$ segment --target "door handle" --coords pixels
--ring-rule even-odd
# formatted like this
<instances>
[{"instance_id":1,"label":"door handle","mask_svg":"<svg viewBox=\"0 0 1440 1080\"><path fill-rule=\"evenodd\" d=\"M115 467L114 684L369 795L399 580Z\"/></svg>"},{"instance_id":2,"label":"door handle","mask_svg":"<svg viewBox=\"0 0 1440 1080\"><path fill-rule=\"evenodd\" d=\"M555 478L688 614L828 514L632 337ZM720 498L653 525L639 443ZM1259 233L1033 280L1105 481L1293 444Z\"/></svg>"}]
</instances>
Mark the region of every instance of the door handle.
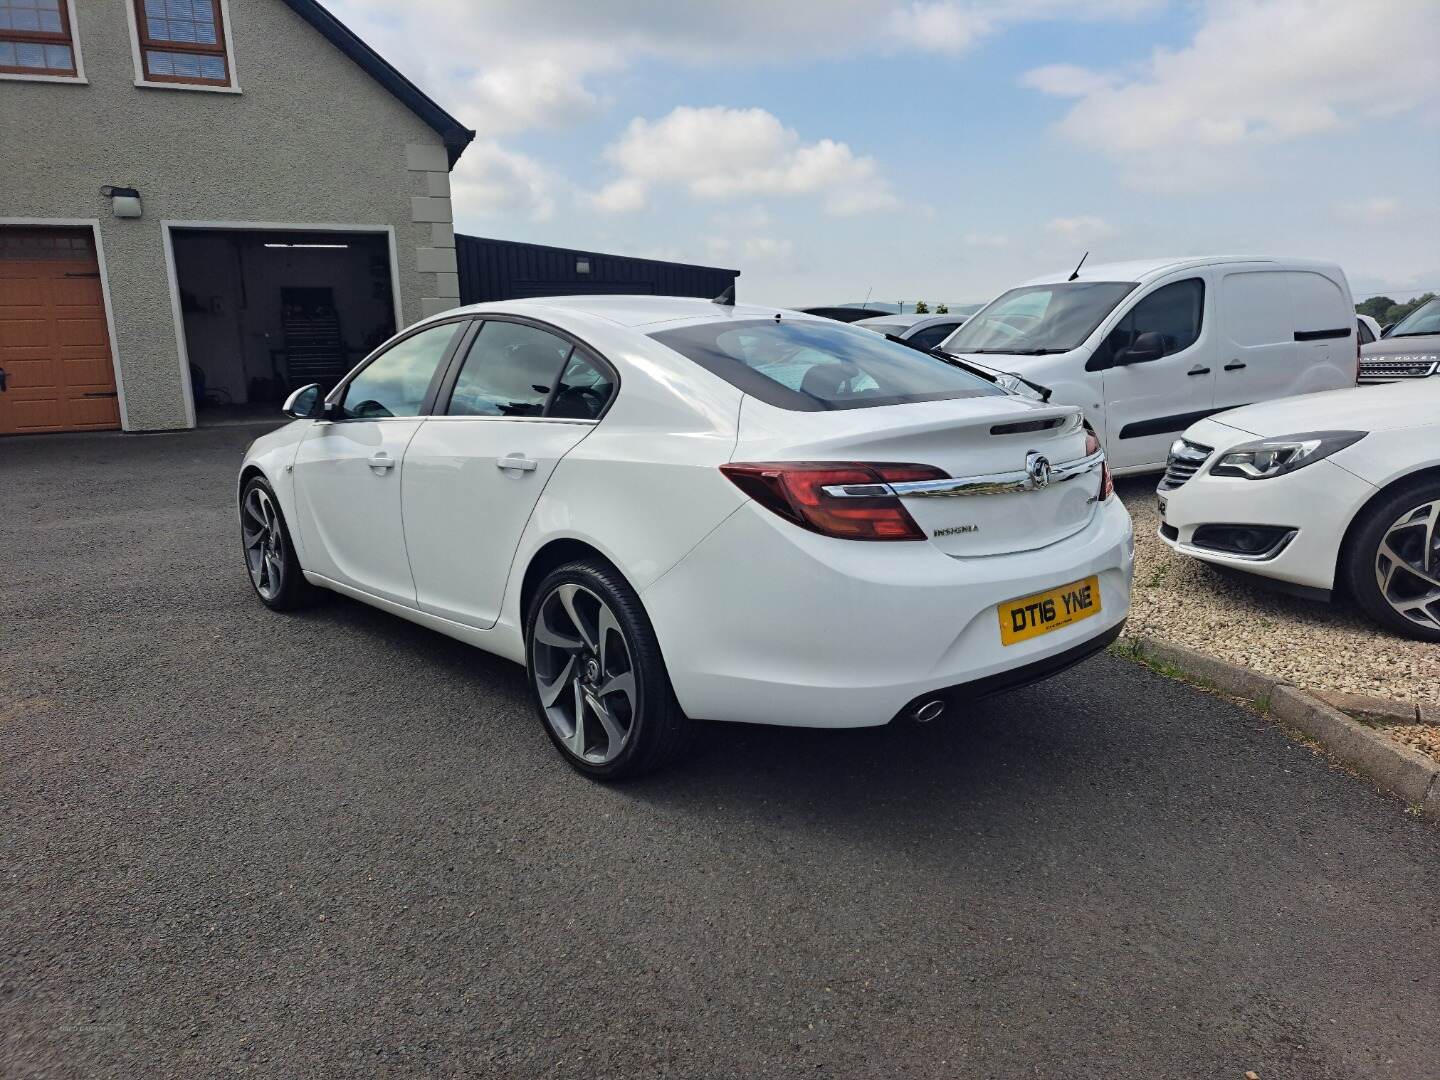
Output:
<instances>
[{"instance_id":1,"label":"door handle","mask_svg":"<svg viewBox=\"0 0 1440 1080\"><path fill-rule=\"evenodd\" d=\"M1243 369L1247 366L1244 362L1233 361L1224 365L1223 370L1228 372Z\"/></svg>"},{"instance_id":2,"label":"door handle","mask_svg":"<svg viewBox=\"0 0 1440 1080\"><path fill-rule=\"evenodd\" d=\"M538 467L537 461L525 457L518 452L496 459L496 467L502 470L513 470L523 472L535 471Z\"/></svg>"},{"instance_id":3,"label":"door handle","mask_svg":"<svg viewBox=\"0 0 1440 1080\"><path fill-rule=\"evenodd\" d=\"M1187 373L1188 376L1196 376L1210 373L1211 369L1208 367L1198 365L1191 368Z\"/></svg>"},{"instance_id":4,"label":"door handle","mask_svg":"<svg viewBox=\"0 0 1440 1080\"><path fill-rule=\"evenodd\" d=\"M0 392L4 392L6 389L7 374L3 368L0 368Z\"/></svg>"},{"instance_id":5,"label":"door handle","mask_svg":"<svg viewBox=\"0 0 1440 1080\"><path fill-rule=\"evenodd\" d=\"M368 463L371 468L383 471L388 470L394 467L395 462L385 451L380 451L368 457Z\"/></svg>"}]
</instances>

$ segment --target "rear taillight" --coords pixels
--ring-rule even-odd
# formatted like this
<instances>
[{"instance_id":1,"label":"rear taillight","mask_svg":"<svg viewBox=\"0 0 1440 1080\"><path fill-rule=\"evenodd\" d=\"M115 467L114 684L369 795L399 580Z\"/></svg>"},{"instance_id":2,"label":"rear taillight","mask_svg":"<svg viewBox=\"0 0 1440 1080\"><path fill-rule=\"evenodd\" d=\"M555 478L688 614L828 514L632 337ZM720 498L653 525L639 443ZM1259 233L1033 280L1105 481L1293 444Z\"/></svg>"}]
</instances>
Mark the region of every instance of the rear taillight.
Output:
<instances>
[{"instance_id":1,"label":"rear taillight","mask_svg":"<svg viewBox=\"0 0 1440 1080\"><path fill-rule=\"evenodd\" d=\"M1356 338L1355 361L1355 377L1354 381L1357 385L1361 370L1362 356L1360 339L1357 329Z\"/></svg>"},{"instance_id":2,"label":"rear taillight","mask_svg":"<svg viewBox=\"0 0 1440 1080\"><path fill-rule=\"evenodd\" d=\"M1099 501L1104 502L1114 494L1113 480L1108 465L1108 460L1102 460L1101 469L1101 486L1099 496ZM1086 436L1085 455L1088 456L1102 449L1101 443L1096 433L1087 421L1085 425Z\"/></svg>"},{"instance_id":3,"label":"rear taillight","mask_svg":"<svg viewBox=\"0 0 1440 1080\"><path fill-rule=\"evenodd\" d=\"M910 464L837 462L752 462L721 465L722 472L744 492L767 509L801 527L835 538L882 541L922 540L927 537L905 509L899 497L883 492L833 495L823 489L840 485L859 487L889 483L945 479L947 474L931 466Z\"/></svg>"}]
</instances>

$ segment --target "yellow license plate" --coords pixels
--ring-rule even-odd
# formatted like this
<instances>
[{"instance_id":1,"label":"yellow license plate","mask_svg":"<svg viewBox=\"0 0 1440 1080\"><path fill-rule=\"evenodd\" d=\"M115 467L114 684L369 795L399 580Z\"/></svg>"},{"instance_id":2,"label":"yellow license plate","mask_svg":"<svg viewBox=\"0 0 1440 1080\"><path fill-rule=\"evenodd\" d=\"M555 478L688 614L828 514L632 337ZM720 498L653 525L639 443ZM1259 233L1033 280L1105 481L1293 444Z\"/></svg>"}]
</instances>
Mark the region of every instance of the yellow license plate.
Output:
<instances>
[{"instance_id":1,"label":"yellow license plate","mask_svg":"<svg viewBox=\"0 0 1440 1080\"><path fill-rule=\"evenodd\" d=\"M1091 617L1101 611L1101 598L1097 576L1092 576L1050 590L1000 604L997 608L1002 644L1006 646L1041 635Z\"/></svg>"}]
</instances>

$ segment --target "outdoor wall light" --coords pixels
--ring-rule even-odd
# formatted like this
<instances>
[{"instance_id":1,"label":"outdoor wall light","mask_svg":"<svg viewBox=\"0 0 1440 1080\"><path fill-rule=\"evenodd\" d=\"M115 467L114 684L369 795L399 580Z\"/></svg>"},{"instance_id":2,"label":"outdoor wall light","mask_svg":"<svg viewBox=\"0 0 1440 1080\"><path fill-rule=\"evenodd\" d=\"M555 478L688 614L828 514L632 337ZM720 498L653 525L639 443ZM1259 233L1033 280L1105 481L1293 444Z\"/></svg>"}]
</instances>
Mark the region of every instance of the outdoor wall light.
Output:
<instances>
[{"instance_id":1,"label":"outdoor wall light","mask_svg":"<svg viewBox=\"0 0 1440 1080\"><path fill-rule=\"evenodd\" d=\"M100 190L102 195L111 200L113 214L117 218L124 218L133 219L142 217L142 207L140 193L135 188L110 185L103 185Z\"/></svg>"},{"instance_id":2,"label":"outdoor wall light","mask_svg":"<svg viewBox=\"0 0 1440 1080\"><path fill-rule=\"evenodd\" d=\"M589 258L577 258L576 263L576 274L588 274L592 271Z\"/></svg>"}]
</instances>

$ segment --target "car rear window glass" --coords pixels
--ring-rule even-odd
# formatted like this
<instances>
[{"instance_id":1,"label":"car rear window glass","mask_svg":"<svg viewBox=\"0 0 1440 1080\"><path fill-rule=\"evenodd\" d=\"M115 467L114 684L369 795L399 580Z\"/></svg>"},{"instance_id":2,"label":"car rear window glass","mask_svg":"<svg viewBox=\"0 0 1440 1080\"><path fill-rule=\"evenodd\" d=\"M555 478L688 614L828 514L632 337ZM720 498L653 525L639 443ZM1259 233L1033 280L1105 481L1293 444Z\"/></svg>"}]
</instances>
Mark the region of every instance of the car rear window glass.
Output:
<instances>
[{"instance_id":1,"label":"car rear window glass","mask_svg":"<svg viewBox=\"0 0 1440 1080\"><path fill-rule=\"evenodd\" d=\"M1005 392L986 380L931 355L844 324L814 319L712 321L656 332L650 336L743 391L772 405L795 411L839 410L954 398L1001 395Z\"/></svg>"}]
</instances>

